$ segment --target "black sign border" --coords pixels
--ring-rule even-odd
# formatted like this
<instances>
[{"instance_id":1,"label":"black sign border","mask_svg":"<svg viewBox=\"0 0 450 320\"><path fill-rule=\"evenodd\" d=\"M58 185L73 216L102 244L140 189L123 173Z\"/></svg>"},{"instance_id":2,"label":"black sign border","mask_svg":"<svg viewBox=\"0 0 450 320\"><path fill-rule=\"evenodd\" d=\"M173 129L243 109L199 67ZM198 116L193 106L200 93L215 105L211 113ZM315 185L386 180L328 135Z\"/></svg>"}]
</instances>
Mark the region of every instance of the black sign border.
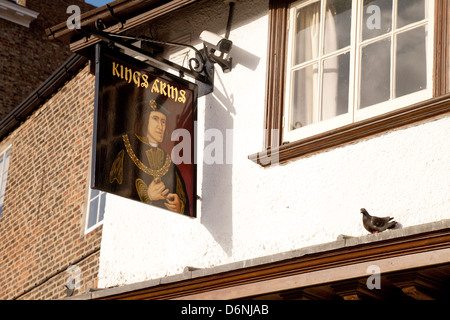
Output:
<instances>
[{"instance_id":1,"label":"black sign border","mask_svg":"<svg viewBox=\"0 0 450 320\"><path fill-rule=\"evenodd\" d=\"M191 145L191 153L193 156L193 161L192 165L193 171L192 184L193 182L192 199L193 215L180 215L189 218L197 218L197 165L196 161L197 157L196 153L197 135L197 120L198 86L196 84L144 62L127 55L117 50L111 49L108 44L101 42L95 45L95 97L94 106L93 129L92 152L91 158L90 189L100 190L95 187L95 178L97 163L97 134L98 130L97 126L99 118L99 112L101 84L99 75L101 70L101 56L108 55L113 58L118 59L135 66L140 69L168 81L177 83L193 91L193 100L192 104L193 110L193 135Z\"/></svg>"}]
</instances>

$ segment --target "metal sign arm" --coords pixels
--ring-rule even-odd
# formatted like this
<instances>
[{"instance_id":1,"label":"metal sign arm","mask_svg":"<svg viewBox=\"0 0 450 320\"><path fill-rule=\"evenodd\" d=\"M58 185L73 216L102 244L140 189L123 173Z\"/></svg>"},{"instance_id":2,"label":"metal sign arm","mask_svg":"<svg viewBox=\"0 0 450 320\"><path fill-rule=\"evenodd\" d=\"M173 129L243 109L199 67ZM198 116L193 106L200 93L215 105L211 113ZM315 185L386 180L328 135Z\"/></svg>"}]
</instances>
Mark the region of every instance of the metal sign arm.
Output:
<instances>
[{"instance_id":1,"label":"metal sign arm","mask_svg":"<svg viewBox=\"0 0 450 320\"><path fill-rule=\"evenodd\" d=\"M99 30L89 30L89 33L93 36L108 43L112 43L117 47L122 49L131 51L135 55L143 56L157 66L168 68L179 72L180 77L189 76L197 81L199 86L199 97L213 91L214 66L208 59L205 59L203 53L196 48L190 45L179 43L154 40L144 36L128 36L104 32ZM191 49L196 53L196 57L189 60L189 69L161 57L154 56L149 52L143 49L133 45L123 39L150 42L154 43L182 47L187 47Z\"/></svg>"}]
</instances>

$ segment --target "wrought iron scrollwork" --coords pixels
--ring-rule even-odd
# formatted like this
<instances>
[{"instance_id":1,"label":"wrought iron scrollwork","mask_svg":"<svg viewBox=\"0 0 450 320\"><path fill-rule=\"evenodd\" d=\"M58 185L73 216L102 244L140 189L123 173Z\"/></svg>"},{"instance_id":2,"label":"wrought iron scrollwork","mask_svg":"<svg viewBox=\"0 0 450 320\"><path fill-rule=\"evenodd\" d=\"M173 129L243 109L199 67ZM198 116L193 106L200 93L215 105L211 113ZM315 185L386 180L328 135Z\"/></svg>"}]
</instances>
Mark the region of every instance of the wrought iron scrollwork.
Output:
<instances>
[{"instance_id":1,"label":"wrought iron scrollwork","mask_svg":"<svg viewBox=\"0 0 450 320\"><path fill-rule=\"evenodd\" d=\"M192 45L181 43L167 41L157 40L143 35L137 36L132 36L110 33L105 33L110 37L114 37L123 39L140 41L163 45L173 46L187 48L192 49L195 53L195 57L190 58L188 61L188 66L190 70L195 72L202 73L205 69L206 62L204 57L200 51ZM106 25L102 18L95 21L95 27L97 31L102 32L106 29Z\"/></svg>"},{"instance_id":2,"label":"wrought iron scrollwork","mask_svg":"<svg viewBox=\"0 0 450 320\"><path fill-rule=\"evenodd\" d=\"M136 39L139 40L157 44L188 48L192 49L195 53L195 57L190 58L189 61L189 68L192 72L193 71L201 73L204 70L206 62L202 54L198 49L191 45L181 43L165 41L157 40L150 38L146 36L137 36Z\"/></svg>"},{"instance_id":3,"label":"wrought iron scrollwork","mask_svg":"<svg viewBox=\"0 0 450 320\"><path fill-rule=\"evenodd\" d=\"M106 29L106 25L103 19L100 18L95 21L95 27L97 30L98 31L104 31L102 30Z\"/></svg>"},{"instance_id":4,"label":"wrought iron scrollwork","mask_svg":"<svg viewBox=\"0 0 450 320\"><path fill-rule=\"evenodd\" d=\"M108 27L103 19L97 19L94 24L94 28L85 28L86 36L92 36L103 41L113 48L119 48L125 50L131 50L134 54L141 55L147 59L149 64L164 68L166 67L172 70L178 71L181 78L188 76L196 81L199 87L199 96L207 94L213 91L214 71L213 63L207 55L206 48L200 50L189 44L158 40L143 35L137 36L112 33L105 31ZM188 48L195 52L195 56L188 59L188 66L184 66L168 60L151 52L140 46L133 44L138 41L168 46L173 46L183 48Z\"/></svg>"}]
</instances>

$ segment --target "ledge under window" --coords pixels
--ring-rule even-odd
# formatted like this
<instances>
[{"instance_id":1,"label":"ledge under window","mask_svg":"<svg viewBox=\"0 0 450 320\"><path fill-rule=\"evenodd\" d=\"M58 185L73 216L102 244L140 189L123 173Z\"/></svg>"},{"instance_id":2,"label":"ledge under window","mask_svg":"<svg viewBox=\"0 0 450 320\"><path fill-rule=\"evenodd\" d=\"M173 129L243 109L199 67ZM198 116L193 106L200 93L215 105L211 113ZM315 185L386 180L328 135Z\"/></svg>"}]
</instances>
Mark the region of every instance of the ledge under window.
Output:
<instances>
[{"instance_id":1,"label":"ledge under window","mask_svg":"<svg viewBox=\"0 0 450 320\"><path fill-rule=\"evenodd\" d=\"M278 147L268 149L249 156L248 158L264 167L280 163L280 164L311 153L334 147L376 134L380 133L434 117L450 112L450 93L437 98L433 98L410 106L387 113L362 121L357 122L326 132L307 138L293 142L286 143Z\"/></svg>"}]
</instances>

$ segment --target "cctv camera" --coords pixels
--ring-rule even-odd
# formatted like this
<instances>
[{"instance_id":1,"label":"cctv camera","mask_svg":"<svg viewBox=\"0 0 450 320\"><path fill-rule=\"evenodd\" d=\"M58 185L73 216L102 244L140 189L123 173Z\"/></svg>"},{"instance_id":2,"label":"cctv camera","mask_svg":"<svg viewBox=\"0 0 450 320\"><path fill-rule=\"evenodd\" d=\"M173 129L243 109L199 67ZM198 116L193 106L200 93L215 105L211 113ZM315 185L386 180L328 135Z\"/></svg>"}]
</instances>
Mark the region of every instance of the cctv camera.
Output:
<instances>
[{"instance_id":1,"label":"cctv camera","mask_svg":"<svg viewBox=\"0 0 450 320\"><path fill-rule=\"evenodd\" d=\"M200 40L201 40L211 49L219 50L221 52L225 54L229 53L231 51L232 47L232 41L224 38L212 32L208 31L203 31L200 35Z\"/></svg>"}]
</instances>

